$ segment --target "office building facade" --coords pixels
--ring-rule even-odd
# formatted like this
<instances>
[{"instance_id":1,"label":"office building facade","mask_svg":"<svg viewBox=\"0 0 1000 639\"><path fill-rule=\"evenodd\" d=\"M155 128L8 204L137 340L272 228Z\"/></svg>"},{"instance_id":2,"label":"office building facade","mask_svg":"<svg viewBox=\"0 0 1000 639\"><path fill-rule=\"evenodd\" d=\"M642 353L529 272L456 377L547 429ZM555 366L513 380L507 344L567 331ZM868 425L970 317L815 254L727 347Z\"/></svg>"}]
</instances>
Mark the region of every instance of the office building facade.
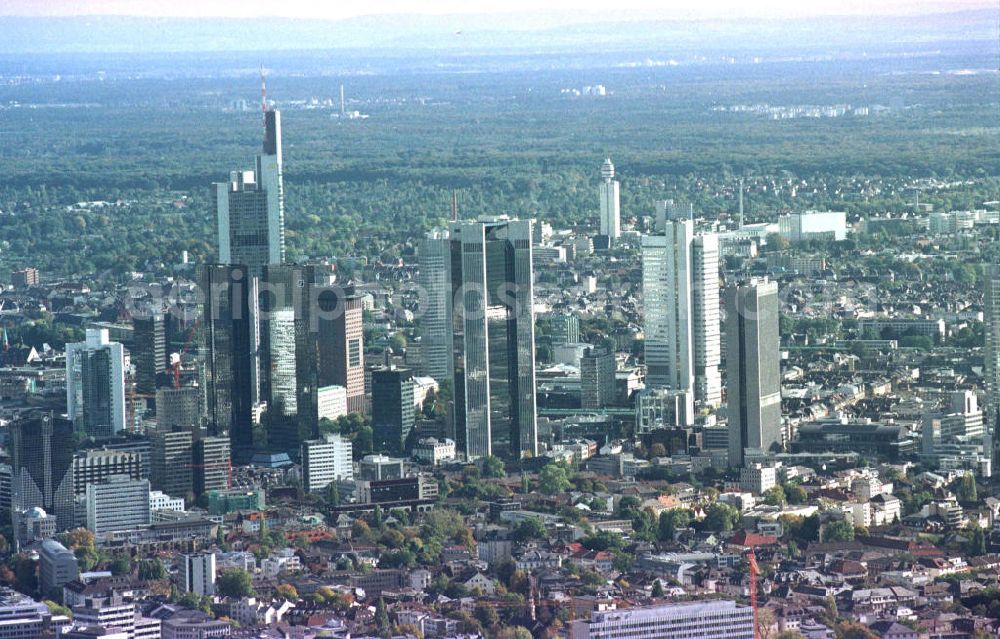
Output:
<instances>
[{"instance_id":1,"label":"office building facade","mask_svg":"<svg viewBox=\"0 0 1000 639\"><path fill-rule=\"evenodd\" d=\"M43 508L49 515L55 516L58 530L70 529L74 524L73 443L73 426L71 422L46 412L38 412L18 419L10 425L10 448L12 472L11 507L13 513L23 512L35 507Z\"/></svg>"},{"instance_id":2,"label":"office building facade","mask_svg":"<svg viewBox=\"0 0 1000 639\"><path fill-rule=\"evenodd\" d=\"M391 367L372 371L372 425L375 450L379 450L398 455L404 454L409 436L414 427L415 417L414 382L411 370Z\"/></svg>"},{"instance_id":3,"label":"office building facade","mask_svg":"<svg viewBox=\"0 0 1000 639\"><path fill-rule=\"evenodd\" d=\"M231 483L231 451L229 439L224 437L204 437L193 442L192 452L193 466L193 489L196 496L215 490L227 490Z\"/></svg>"},{"instance_id":4,"label":"office building facade","mask_svg":"<svg viewBox=\"0 0 1000 639\"><path fill-rule=\"evenodd\" d=\"M86 488L86 516L87 528L98 536L112 532L134 530L148 526L151 522L150 507L150 485L148 480L136 480L124 475L110 477L106 482L88 484Z\"/></svg>"},{"instance_id":5,"label":"office building facade","mask_svg":"<svg viewBox=\"0 0 1000 639\"><path fill-rule=\"evenodd\" d=\"M767 452L782 447L780 376L779 304L777 283L764 280L729 287L726 292L727 394L727 411L729 426L729 466L742 468L747 450Z\"/></svg>"},{"instance_id":6,"label":"office building facade","mask_svg":"<svg viewBox=\"0 0 1000 639\"><path fill-rule=\"evenodd\" d=\"M186 497L193 492L193 437L190 431L163 432L159 431L152 435L151 456L151 487L174 497Z\"/></svg>"},{"instance_id":7,"label":"office building facade","mask_svg":"<svg viewBox=\"0 0 1000 639\"><path fill-rule=\"evenodd\" d=\"M336 433L320 439L307 441L302 443L301 458L303 474L303 487L308 492L315 492L325 489L331 482L341 480L352 480L354 476L353 471L352 442Z\"/></svg>"},{"instance_id":8,"label":"office building facade","mask_svg":"<svg viewBox=\"0 0 1000 639\"><path fill-rule=\"evenodd\" d=\"M493 455L514 458L537 455L534 354L534 329L531 221L489 216L478 221L452 222L448 234L438 241L447 244L449 259L446 277L452 303L447 326L435 327L437 333L451 330L453 399L448 418L448 434L456 443L458 451L468 460Z\"/></svg>"},{"instance_id":9,"label":"office building facade","mask_svg":"<svg viewBox=\"0 0 1000 639\"><path fill-rule=\"evenodd\" d=\"M572 621L569 635L570 639L641 639L677 637L688 639L754 639L754 615L752 607L739 605L732 601L716 600L708 601L666 604L625 609L596 610L591 612L589 619Z\"/></svg>"},{"instance_id":10,"label":"office building facade","mask_svg":"<svg viewBox=\"0 0 1000 639\"><path fill-rule=\"evenodd\" d=\"M94 438L110 438L126 429L124 358L124 349L121 343L110 341L107 329L87 328L85 342L66 343L66 367L67 413L77 429Z\"/></svg>"},{"instance_id":11,"label":"office building facade","mask_svg":"<svg viewBox=\"0 0 1000 639\"><path fill-rule=\"evenodd\" d=\"M157 375L165 370L169 366L168 355L167 330L166 317L160 314L152 313L146 316L132 318L133 338L130 350L131 359L135 373L135 389L137 393L146 394L156 393L157 383Z\"/></svg>"}]
</instances>

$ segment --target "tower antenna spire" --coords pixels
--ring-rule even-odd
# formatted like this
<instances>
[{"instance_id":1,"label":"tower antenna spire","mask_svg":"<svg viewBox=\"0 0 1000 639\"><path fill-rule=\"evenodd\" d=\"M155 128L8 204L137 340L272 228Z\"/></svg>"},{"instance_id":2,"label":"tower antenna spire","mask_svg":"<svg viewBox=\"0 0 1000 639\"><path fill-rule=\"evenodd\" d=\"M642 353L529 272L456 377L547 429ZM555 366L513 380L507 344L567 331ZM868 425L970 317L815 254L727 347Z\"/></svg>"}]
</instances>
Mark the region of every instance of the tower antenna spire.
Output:
<instances>
[{"instance_id":1,"label":"tower antenna spire","mask_svg":"<svg viewBox=\"0 0 1000 639\"><path fill-rule=\"evenodd\" d=\"M260 67L261 91L262 99L262 118L263 126L266 126L267 98L267 92L265 72L263 64L261 64Z\"/></svg>"}]
</instances>

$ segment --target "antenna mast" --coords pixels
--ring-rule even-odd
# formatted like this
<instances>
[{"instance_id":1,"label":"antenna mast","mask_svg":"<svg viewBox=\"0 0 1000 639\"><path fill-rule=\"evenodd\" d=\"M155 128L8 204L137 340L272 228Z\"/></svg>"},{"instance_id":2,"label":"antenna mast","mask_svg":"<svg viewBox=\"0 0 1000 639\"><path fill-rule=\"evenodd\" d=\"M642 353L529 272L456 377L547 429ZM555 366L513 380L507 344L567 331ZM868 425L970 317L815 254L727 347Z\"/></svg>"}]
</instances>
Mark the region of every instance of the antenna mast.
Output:
<instances>
[{"instance_id":1,"label":"antenna mast","mask_svg":"<svg viewBox=\"0 0 1000 639\"><path fill-rule=\"evenodd\" d=\"M739 228L742 229L744 224L744 181L742 177L739 180Z\"/></svg>"},{"instance_id":2,"label":"antenna mast","mask_svg":"<svg viewBox=\"0 0 1000 639\"><path fill-rule=\"evenodd\" d=\"M453 190L452 195L452 221L458 221L458 204L457 191Z\"/></svg>"},{"instance_id":3,"label":"antenna mast","mask_svg":"<svg viewBox=\"0 0 1000 639\"><path fill-rule=\"evenodd\" d=\"M267 94L265 72L263 64L261 64L260 69L262 104L262 122L264 127L266 128Z\"/></svg>"}]
</instances>

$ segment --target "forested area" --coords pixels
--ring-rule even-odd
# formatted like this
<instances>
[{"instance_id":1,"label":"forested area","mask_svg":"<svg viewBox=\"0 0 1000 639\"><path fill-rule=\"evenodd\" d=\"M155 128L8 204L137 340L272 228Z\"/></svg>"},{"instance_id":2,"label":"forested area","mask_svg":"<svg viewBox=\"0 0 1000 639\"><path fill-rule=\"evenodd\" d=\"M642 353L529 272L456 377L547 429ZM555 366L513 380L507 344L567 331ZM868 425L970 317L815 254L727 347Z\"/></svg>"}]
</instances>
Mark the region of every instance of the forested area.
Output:
<instances>
[{"instance_id":1,"label":"forested area","mask_svg":"<svg viewBox=\"0 0 1000 639\"><path fill-rule=\"evenodd\" d=\"M387 257L412 251L405 245L449 216L452 191L457 191L462 214L505 213L534 216L558 226L595 223L596 191L600 162L610 154L622 182L622 208L626 219L652 215L657 199L672 198L710 215L735 210L737 177L747 178L749 220L772 216L783 209L836 208L857 216L906 210L915 197L915 180L937 180L919 196L939 208L972 208L1000 197L1000 129L996 125L998 99L990 75L926 74L927 68L958 67L968 60L941 58L866 63L810 62L627 69L553 70L548 72L381 74L349 79L350 107L371 116L363 120L331 119L335 109L305 108L307 99L334 96L340 79L273 73L269 93L283 110L288 248L291 259L358 254ZM4 268L33 264L52 274L122 272L178 262L183 249L196 261L211 259L215 244L211 184L235 169L250 167L261 138L252 78L223 75L211 78L149 77L26 83L0 87L0 129L5 151L0 158L0 263ZM760 103L881 105L869 115L775 120L749 113L719 112L713 107ZM606 97L570 97L559 91L599 80L612 92ZM96 200L124 203L118 206L68 209L73 203ZM247 100L251 108L236 113L225 108L235 99Z\"/></svg>"}]
</instances>

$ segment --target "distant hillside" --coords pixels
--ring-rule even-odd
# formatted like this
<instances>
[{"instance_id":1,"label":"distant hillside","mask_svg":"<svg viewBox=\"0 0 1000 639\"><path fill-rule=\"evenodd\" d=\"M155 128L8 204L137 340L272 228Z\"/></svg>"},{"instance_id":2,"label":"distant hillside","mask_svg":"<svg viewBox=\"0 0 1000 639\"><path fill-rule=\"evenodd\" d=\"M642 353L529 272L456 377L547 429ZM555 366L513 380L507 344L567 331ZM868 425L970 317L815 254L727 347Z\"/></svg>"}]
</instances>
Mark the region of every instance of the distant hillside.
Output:
<instances>
[{"instance_id":1,"label":"distant hillside","mask_svg":"<svg viewBox=\"0 0 1000 639\"><path fill-rule=\"evenodd\" d=\"M442 16L374 16L335 21L263 18L193 19L104 16L48 18L0 17L0 54L88 52L92 53L258 51L317 49L418 50L453 52L587 52L669 46L672 50L744 50L755 47L812 49L880 47L940 41L997 41L997 18L995 10L978 10L953 13L904 17L839 17L810 20L766 21L670 21L634 14L618 14L611 17L588 14L567 15L548 12L521 14Z\"/></svg>"}]
</instances>

